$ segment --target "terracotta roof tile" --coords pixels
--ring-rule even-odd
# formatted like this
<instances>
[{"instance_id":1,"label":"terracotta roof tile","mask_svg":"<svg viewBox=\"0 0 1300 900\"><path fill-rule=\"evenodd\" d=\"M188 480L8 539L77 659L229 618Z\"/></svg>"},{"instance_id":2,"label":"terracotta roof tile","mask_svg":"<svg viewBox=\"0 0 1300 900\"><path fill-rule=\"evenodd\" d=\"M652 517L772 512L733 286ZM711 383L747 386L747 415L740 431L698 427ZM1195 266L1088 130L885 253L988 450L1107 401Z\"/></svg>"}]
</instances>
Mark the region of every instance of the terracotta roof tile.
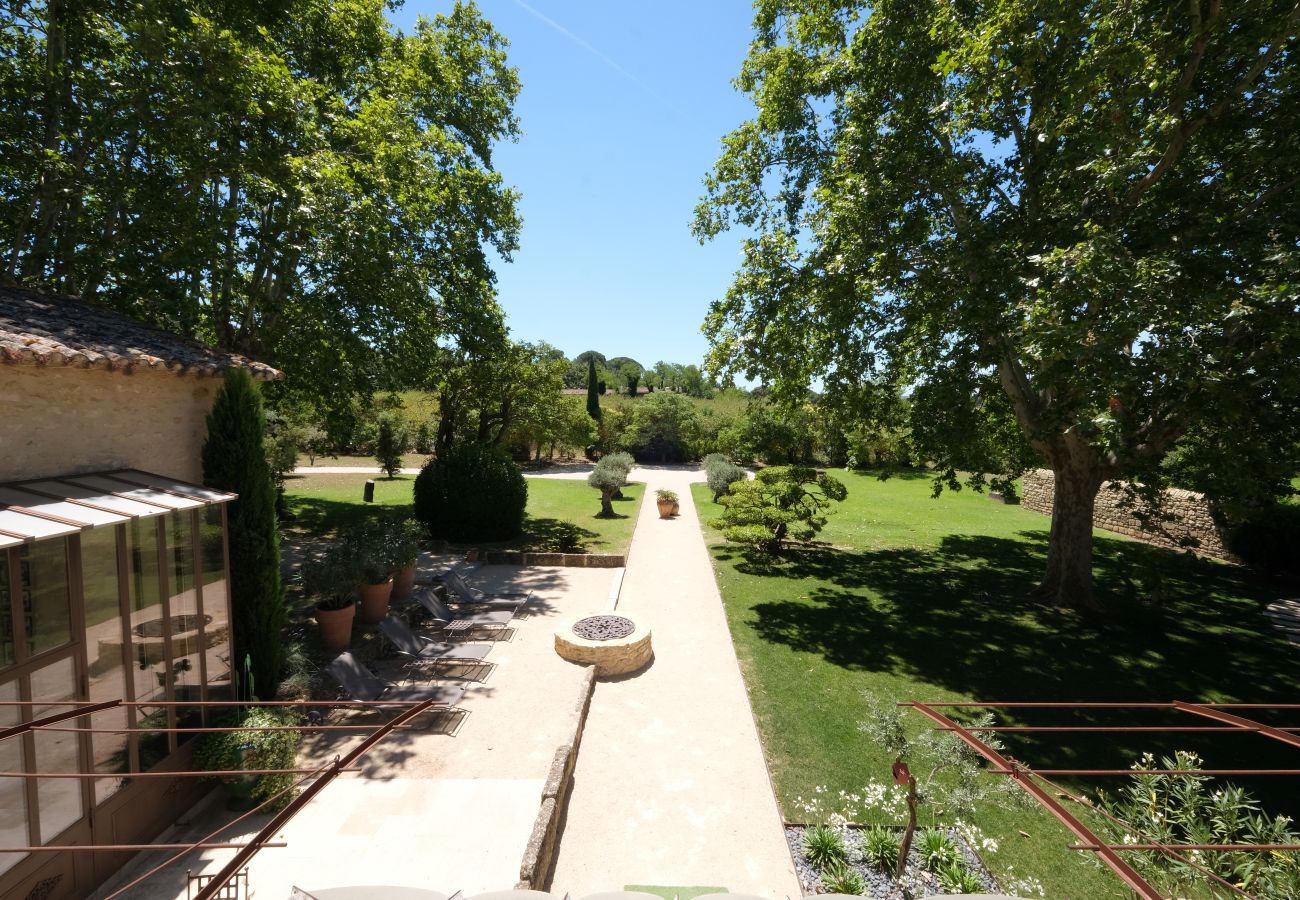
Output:
<instances>
[{"instance_id":1,"label":"terracotta roof tile","mask_svg":"<svg viewBox=\"0 0 1300 900\"><path fill-rule=\"evenodd\" d=\"M216 375L231 367L245 368L258 380L278 380L284 375L272 367L229 352L213 349L199 343L141 323L111 311L68 297L19 288L0 287L0 363L41 366L88 368L127 372L144 368L181 374Z\"/></svg>"}]
</instances>

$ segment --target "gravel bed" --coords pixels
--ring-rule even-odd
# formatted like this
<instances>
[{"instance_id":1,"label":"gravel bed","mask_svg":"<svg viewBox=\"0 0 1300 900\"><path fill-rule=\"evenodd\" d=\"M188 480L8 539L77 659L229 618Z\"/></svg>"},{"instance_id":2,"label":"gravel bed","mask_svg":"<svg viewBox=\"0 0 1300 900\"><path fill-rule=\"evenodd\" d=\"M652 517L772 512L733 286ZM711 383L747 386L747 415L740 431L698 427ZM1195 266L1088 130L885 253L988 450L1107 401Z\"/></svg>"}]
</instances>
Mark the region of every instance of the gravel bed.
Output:
<instances>
[{"instance_id":1,"label":"gravel bed","mask_svg":"<svg viewBox=\"0 0 1300 900\"><path fill-rule=\"evenodd\" d=\"M862 854L862 826L849 825L845 837L845 845L848 852L848 865L864 876L868 888L863 896L880 900L904 900L903 893L896 884L892 872L886 873L867 862ZM824 893L817 870L805 859L802 848L805 825L786 824L785 833L804 895ZM988 893L1000 893L1000 888L975 850L956 829L948 828L947 832L965 858L968 864L978 875ZM907 872L919 877L926 887L923 896L946 895L935 876L924 869L914 838L913 846L908 856Z\"/></svg>"}]
</instances>

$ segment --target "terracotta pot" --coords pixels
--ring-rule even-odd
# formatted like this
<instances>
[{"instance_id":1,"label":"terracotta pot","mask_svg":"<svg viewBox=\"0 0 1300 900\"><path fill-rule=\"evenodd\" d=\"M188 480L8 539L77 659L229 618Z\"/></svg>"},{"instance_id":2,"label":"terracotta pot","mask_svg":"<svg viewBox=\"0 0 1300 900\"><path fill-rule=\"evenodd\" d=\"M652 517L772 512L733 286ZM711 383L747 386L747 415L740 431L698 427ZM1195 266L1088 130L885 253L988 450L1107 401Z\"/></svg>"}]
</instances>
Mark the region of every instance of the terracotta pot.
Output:
<instances>
[{"instance_id":1,"label":"terracotta pot","mask_svg":"<svg viewBox=\"0 0 1300 900\"><path fill-rule=\"evenodd\" d=\"M384 582L377 584L365 585L358 589L358 593L360 605L360 616L363 623L371 624L379 622L388 615L390 600L394 583L394 579L390 578Z\"/></svg>"},{"instance_id":2,"label":"terracotta pot","mask_svg":"<svg viewBox=\"0 0 1300 900\"><path fill-rule=\"evenodd\" d=\"M675 501L672 504L672 515L680 515L680 506L679 502Z\"/></svg>"},{"instance_id":3,"label":"terracotta pot","mask_svg":"<svg viewBox=\"0 0 1300 900\"><path fill-rule=\"evenodd\" d=\"M465 560L468 562L476 562L479 558L479 551L476 549L471 549L465 553Z\"/></svg>"},{"instance_id":4,"label":"terracotta pot","mask_svg":"<svg viewBox=\"0 0 1300 900\"><path fill-rule=\"evenodd\" d=\"M403 601L410 596L414 588L416 573L416 565L412 563L397 572L393 579L393 584L391 596L392 601Z\"/></svg>"},{"instance_id":5,"label":"terracotta pot","mask_svg":"<svg viewBox=\"0 0 1300 900\"><path fill-rule=\"evenodd\" d=\"M675 505L674 501L661 499L656 502L660 517L665 519L670 518L673 514Z\"/></svg>"},{"instance_id":6,"label":"terracotta pot","mask_svg":"<svg viewBox=\"0 0 1300 900\"><path fill-rule=\"evenodd\" d=\"M323 646L329 651L341 651L347 649L350 644L352 626L356 608L356 603L351 603L342 609L326 609L316 608L315 614Z\"/></svg>"}]
</instances>

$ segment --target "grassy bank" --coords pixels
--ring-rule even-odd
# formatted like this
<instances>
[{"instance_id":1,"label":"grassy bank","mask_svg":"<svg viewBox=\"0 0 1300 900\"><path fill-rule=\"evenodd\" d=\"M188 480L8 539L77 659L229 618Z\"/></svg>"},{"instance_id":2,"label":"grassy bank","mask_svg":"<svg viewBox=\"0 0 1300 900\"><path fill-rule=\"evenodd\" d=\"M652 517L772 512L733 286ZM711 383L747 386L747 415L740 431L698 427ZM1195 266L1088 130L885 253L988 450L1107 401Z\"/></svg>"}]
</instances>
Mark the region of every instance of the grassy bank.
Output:
<instances>
[{"instance_id":1,"label":"grassy bank","mask_svg":"<svg viewBox=\"0 0 1300 900\"><path fill-rule=\"evenodd\" d=\"M1098 592L1116 608L1109 616L1088 616L1044 609L1027 597L1043 568L1049 519L968 491L931 498L929 478L917 475L881 482L869 475L839 472L850 492L822 534L825 546L799 550L776 562L746 554L707 529L721 591L783 811L789 819L802 817L796 801L824 785L831 795L859 790L868 779L887 780L891 761L859 731L866 691L890 700L1185 700L1285 702L1296 696L1295 652L1266 626L1259 612L1271 593L1229 565L1203 560L1097 532ZM1285 766L1285 748L1246 736L1156 735L1065 736L1049 733L1008 739L1011 755L1044 768L1124 768L1145 750L1197 749L1211 767ZM1052 898L1104 898L1123 893L1117 881L1065 847L1072 841L1064 829L1040 810L982 808L976 823L1002 846L992 865L1038 876ZM1294 785L1288 790L1275 780L1250 786L1276 812L1293 812L1297 805ZM1141 716L1108 716L1111 723L1166 724L1172 717L1149 712ZM699 484L694 497L706 523L719 509ZM1000 716L1006 724L1049 724L1046 715ZM1091 724L1103 719L1055 714L1053 724Z\"/></svg>"}]
</instances>

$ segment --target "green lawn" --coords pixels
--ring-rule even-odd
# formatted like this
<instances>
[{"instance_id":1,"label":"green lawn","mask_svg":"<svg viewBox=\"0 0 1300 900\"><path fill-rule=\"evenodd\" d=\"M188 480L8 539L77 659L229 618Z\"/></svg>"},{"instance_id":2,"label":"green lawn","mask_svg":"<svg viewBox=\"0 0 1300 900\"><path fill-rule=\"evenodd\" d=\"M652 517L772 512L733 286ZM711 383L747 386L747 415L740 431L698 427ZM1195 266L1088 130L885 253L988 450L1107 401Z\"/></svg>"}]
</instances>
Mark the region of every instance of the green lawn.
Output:
<instances>
[{"instance_id":1,"label":"green lawn","mask_svg":"<svg viewBox=\"0 0 1300 900\"><path fill-rule=\"evenodd\" d=\"M629 545L644 492L644 484L633 484L623 488L624 499L615 503L618 519L599 519L595 515L600 509L599 493L580 480L530 479L525 535L515 541L480 546L495 548L566 552L625 553ZM363 490L367 474L314 474L290 477L286 483L286 498L292 517L288 528L302 534L325 537L334 533L339 527L363 520L378 507L386 509L410 508L414 476L403 475L393 479L375 478L375 504L363 503Z\"/></svg>"},{"instance_id":2,"label":"green lawn","mask_svg":"<svg viewBox=\"0 0 1300 900\"><path fill-rule=\"evenodd\" d=\"M1042 609L1027 597L1043 566L1049 520L1038 513L999 504L969 490L930 499L930 478L918 474L882 482L870 475L839 472L850 492L821 535L828 546L794 552L775 566L725 543L709 528L717 576L784 815L796 821L802 816L794 802L824 784L832 795L861 788L869 779L888 779L890 761L858 731L865 690L892 700L1185 700L1279 702L1296 700L1296 651L1265 626L1259 610L1273 595L1232 568L1098 532L1096 567L1100 594L1120 610L1109 616L1085 616ZM1293 750L1250 736L1166 735L1082 736L1047 733L1007 740L1012 755L1042 768L1125 768L1144 750L1197 749L1212 767L1294 766ZM1122 895L1118 882L1068 849L1068 833L1044 812L983 809L977 823L1003 848L989 862L1041 878L1051 898L1102 898ZM1297 789L1274 779L1250 785L1275 811L1295 814ZM1103 720L1059 714L1002 718L1009 724L1090 724ZM696 503L707 523L718 510L702 484L694 487ZM1164 725L1172 717L1151 712L1108 721ZM1156 583L1164 602L1149 605L1135 599Z\"/></svg>"}]
</instances>

